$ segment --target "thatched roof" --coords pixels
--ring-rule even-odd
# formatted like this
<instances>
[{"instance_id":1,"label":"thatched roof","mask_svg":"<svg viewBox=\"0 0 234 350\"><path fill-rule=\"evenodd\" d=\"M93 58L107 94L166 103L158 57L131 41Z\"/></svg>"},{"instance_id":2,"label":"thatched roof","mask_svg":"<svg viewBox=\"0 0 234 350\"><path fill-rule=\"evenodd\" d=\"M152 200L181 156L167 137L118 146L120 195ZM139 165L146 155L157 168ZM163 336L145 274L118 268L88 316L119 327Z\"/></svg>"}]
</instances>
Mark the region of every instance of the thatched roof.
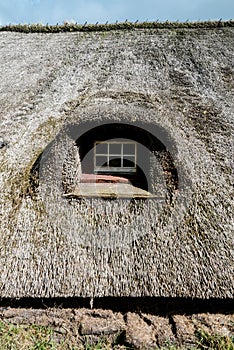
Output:
<instances>
[{"instance_id":1,"label":"thatched roof","mask_svg":"<svg viewBox=\"0 0 234 350\"><path fill-rule=\"evenodd\" d=\"M24 297L111 296L160 296L210 298L231 298L234 290L232 187L233 181L233 100L234 96L233 71L234 27L230 25L226 27L202 28L135 28L131 30L114 30L106 32L25 33L2 31L0 35L0 143L0 187L1 197L0 206L1 224L0 247L0 296L13 298ZM169 202L152 199L131 201L127 199L105 200L101 198L68 201L63 195L62 187L64 172L70 174L69 188L74 186L73 179L80 179L80 170L73 132L79 133L90 125L110 122L138 124L153 131L166 147L178 172L178 186L173 188ZM31 184L36 164L40 170L39 184ZM169 191L170 181L165 180L165 189ZM162 165L162 176L168 176Z\"/></svg>"}]
</instances>

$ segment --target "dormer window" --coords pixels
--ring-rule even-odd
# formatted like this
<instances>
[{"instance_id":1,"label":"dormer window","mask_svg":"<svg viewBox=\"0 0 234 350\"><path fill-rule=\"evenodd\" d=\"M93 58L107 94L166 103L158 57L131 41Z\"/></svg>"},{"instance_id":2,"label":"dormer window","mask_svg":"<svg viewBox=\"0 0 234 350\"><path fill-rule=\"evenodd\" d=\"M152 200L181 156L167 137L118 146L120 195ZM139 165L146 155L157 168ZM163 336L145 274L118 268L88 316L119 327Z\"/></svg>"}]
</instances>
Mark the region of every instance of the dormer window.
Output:
<instances>
[{"instance_id":1,"label":"dormer window","mask_svg":"<svg viewBox=\"0 0 234 350\"><path fill-rule=\"evenodd\" d=\"M118 141L99 141L95 142L94 147L94 171L96 174L109 173L107 174L114 173L135 173L137 168L137 143L132 141Z\"/></svg>"},{"instance_id":2,"label":"dormer window","mask_svg":"<svg viewBox=\"0 0 234 350\"><path fill-rule=\"evenodd\" d=\"M118 181L119 176L123 181L128 180L129 184L140 189L147 191L151 189L149 181L151 175L150 168L151 151L153 140L148 132L132 125L117 123L111 124L105 124L94 127L82 134L77 141L81 162L81 166L82 174L85 174L85 179L87 174L93 174L95 181L102 182L105 177L105 182Z\"/></svg>"}]
</instances>

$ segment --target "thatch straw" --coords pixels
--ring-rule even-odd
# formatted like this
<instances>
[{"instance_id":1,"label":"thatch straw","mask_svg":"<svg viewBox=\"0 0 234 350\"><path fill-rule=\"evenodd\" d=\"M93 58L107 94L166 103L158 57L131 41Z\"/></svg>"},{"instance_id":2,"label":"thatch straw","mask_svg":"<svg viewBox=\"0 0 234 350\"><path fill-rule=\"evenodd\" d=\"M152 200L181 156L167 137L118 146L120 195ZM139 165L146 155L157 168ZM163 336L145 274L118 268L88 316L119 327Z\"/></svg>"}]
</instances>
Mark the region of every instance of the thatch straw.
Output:
<instances>
[{"instance_id":1,"label":"thatch straw","mask_svg":"<svg viewBox=\"0 0 234 350\"><path fill-rule=\"evenodd\" d=\"M128 31L97 33L26 34L2 32L0 52L1 95L0 100L1 136L9 145L0 150L1 176L0 180L1 198L0 202L1 224L0 247L0 296L14 298L25 297L108 296L165 296L211 298L229 298L233 296L233 227L231 206L233 119L233 63L234 31L232 27L210 29L175 29ZM104 122L134 123L148 129L158 137L166 147L166 153L155 152L151 169L151 180L157 174L162 177L161 188L162 200L149 199L145 201L89 199L67 201L63 196L64 192L74 187L73 178L79 179L79 161L73 141L75 135L91 125ZM39 183L31 188L30 175L40 153ZM170 171L170 161L178 172L178 184L174 183Z\"/></svg>"}]
</instances>

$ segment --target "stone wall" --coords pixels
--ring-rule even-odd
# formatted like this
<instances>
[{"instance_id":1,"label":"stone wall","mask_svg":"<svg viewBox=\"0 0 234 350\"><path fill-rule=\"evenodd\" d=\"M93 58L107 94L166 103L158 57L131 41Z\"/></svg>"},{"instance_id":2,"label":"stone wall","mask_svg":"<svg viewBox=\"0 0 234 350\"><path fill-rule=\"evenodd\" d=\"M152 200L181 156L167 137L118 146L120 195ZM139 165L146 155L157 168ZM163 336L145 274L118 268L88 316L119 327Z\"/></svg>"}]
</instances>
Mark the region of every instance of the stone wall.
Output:
<instances>
[{"instance_id":1,"label":"stone wall","mask_svg":"<svg viewBox=\"0 0 234 350\"><path fill-rule=\"evenodd\" d=\"M28 309L22 308L18 309L7 307L0 307L0 321L21 325L28 325L30 324L48 326L53 329L55 341L62 342L69 338L77 346L81 346L86 343L95 344L105 339L111 348L115 345L115 349L123 349L127 348L138 349L154 349L160 347L174 345L187 349L197 344L196 332L203 331L210 335L215 335L231 337L234 332L234 314L206 313L199 313L187 315L175 314L170 316L164 317L149 313L133 312L122 313L109 310L97 309L62 309L58 308L38 309Z\"/></svg>"}]
</instances>

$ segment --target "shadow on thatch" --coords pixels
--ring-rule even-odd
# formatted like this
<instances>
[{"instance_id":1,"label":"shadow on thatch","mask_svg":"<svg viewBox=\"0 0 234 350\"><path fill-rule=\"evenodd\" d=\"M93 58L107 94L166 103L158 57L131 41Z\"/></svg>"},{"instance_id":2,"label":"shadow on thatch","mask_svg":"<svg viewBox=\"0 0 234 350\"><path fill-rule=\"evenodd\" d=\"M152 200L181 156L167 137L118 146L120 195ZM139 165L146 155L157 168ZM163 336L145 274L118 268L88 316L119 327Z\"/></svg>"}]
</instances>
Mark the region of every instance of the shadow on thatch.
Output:
<instances>
[{"instance_id":1,"label":"shadow on thatch","mask_svg":"<svg viewBox=\"0 0 234 350\"><path fill-rule=\"evenodd\" d=\"M94 298L93 303L93 308L109 309L115 312L119 312L123 313L130 312L155 314L163 316L169 315L180 314L186 315L198 313L217 313L230 314L234 312L234 308L233 299L229 298L224 299L214 298L207 299L193 298L147 297L105 297L101 298ZM3 298L0 301L0 307L28 308L45 309L50 307L69 308L90 308L91 302L91 298L70 297L68 298L21 298L17 299Z\"/></svg>"},{"instance_id":2,"label":"shadow on thatch","mask_svg":"<svg viewBox=\"0 0 234 350\"><path fill-rule=\"evenodd\" d=\"M40 164L43 154L43 152L41 152L34 163L33 164L30 171L29 181L30 191L28 192L35 194L38 188L39 184L39 174Z\"/></svg>"}]
</instances>

